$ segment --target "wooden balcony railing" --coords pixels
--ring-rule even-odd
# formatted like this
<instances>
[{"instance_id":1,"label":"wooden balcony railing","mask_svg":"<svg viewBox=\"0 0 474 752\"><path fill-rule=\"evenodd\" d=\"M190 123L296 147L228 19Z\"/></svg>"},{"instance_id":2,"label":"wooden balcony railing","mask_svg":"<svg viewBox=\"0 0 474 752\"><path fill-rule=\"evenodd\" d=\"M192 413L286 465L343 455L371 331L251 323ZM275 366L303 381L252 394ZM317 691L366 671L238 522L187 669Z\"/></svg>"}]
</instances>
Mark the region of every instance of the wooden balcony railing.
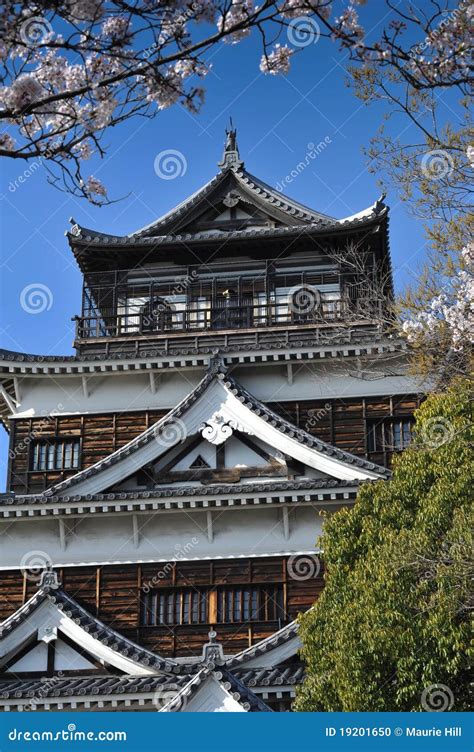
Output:
<instances>
[{"instance_id":1,"label":"wooden balcony railing","mask_svg":"<svg viewBox=\"0 0 474 752\"><path fill-rule=\"evenodd\" d=\"M321 301L314 310L300 310L285 303L235 305L231 304L217 307L195 307L191 305L177 309L160 305L153 309L149 307L138 310L102 315L88 315L76 318L76 340L112 337L134 337L142 335L151 335L189 333L222 330L231 330L279 327L350 323L355 321L372 322L380 318L379 304L368 301L356 303L348 301Z\"/></svg>"}]
</instances>

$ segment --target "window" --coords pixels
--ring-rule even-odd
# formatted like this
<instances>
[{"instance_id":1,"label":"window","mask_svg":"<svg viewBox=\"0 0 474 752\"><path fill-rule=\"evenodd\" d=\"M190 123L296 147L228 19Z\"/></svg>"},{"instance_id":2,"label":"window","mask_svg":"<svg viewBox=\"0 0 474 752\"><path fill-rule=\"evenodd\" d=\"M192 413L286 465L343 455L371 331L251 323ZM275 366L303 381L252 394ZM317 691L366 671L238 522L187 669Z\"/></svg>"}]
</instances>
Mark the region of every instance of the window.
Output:
<instances>
[{"instance_id":1,"label":"window","mask_svg":"<svg viewBox=\"0 0 474 752\"><path fill-rule=\"evenodd\" d=\"M261 585L237 587L230 587L218 588L217 595L217 623L225 623L255 621L276 621L284 618L283 593L283 586L279 584L261 586Z\"/></svg>"},{"instance_id":2,"label":"window","mask_svg":"<svg viewBox=\"0 0 474 752\"><path fill-rule=\"evenodd\" d=\"M220 624L241 622L264 621L276 621L285 619L283 589L283 584L266 584L263 585L221 586L213 588L165 588L144 594L142 598L141 624L147 626L161 626L194 625L214 623Z\"/></svg>"},{"instance_id":3,"label":"window","mask_svg":"<svg viewBox=\"0 0 474 752\"><path fill-rule=\"evenodd\" d=\"M75 469L79 468L80 441L76 439L53 440L47 440L34 442L32 449L32 455L30 468L34 471L51 471Z\"/></svg>"},{"instance_id":4,"label":"window","mask_svg":"<svg viewBox=\"0 0 474 752\"><path fill-rule=\"evenodd\" d=\"M141 623L148 626L194 624L207 624L209 620L209 610L208 593L204 590L191 588L187 589L179 589L154 591L145 594L142 600L142 614Z\"/></svg>"},{"instance_id":5,"label":"window","mask_svg":"<svg viewBox=\"0 0 474 752\"><path fill-rule=\"evenodd\" d=\"M368 422L367 427L367 447L369 452L401 451L407 447L411 440L413 433L413 418L391 418L386 420Z\"/></svg>"}]
</instances>

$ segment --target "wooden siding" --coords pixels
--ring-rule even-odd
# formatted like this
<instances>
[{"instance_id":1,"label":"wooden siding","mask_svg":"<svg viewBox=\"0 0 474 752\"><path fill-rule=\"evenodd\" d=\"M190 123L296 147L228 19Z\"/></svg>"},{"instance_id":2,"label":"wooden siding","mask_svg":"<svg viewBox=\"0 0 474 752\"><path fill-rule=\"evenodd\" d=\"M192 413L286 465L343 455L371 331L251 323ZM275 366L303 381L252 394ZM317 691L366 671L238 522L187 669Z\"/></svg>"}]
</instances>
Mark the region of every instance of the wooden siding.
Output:
<instances>
[{"instance_id":1,"label":"wooden siding","mask_svg":"<svg viewBox=\"0 0 474 752\"><path fill-rule=\"evenodd\" d=\"M292 568L285 557L270 557L263 559L250 559L163 563L139 565L64 568L58 571L64 589L90 612L111 627L145 647L164 656L182 657L199 655L211 628L215 628L226 652L235 653L267 637L295 618L299 612L307 610L319 595L323 587L323 576L320 572L306 580L291 579ZM141 593L149 588L159 590L159 588L205 586L211 590L232 583L236 584L283 583L286 620L224 624L211 622L199 625L163 626L142 626L140 615ZM18 572L0 572L0 623L37 591L38 584L35 580Z\"/></svg>"},{"instance_id":2,"label":"wooden siding","mask_svg":"<svg viewBox=\"0 0 474 752\"><path fill-rule=\"evenodd\" d=\"M81 443L80 469L87 468L126 444L163 416L167 411L142 411L111 414L76 416L63 416L14 420L10 438L10 476L8 488L18 494L40 492L46 488L76 473L76 470L49 472L33 472L29 470L30 464L31 447L34 441L59 437L78 437Z\"/></svg>"},{"instance_id":3,"label":"wooden siding","mask_svg":"<svg viewBox=\"0 0 474 752\"><path fill-rule=\"evenodd\" d=\"M10 442L10 473L8 488L18 494L38 492L74 474L76 470L57 472L31 472L29 468L31 448L33 440L77 436L81 442L81 469L88 467L127 443L164 415L164 411L143 411L112 414L23 419L13 421ZM339 448L368 458L381 464L390 465L390 452L372 454L367 453L366 434L367 421L395 416L411 416L421 400L417 395L393 396L361 399L270 403L270 407L283 417L312 434Z\"/></svg>"}]
</instances>

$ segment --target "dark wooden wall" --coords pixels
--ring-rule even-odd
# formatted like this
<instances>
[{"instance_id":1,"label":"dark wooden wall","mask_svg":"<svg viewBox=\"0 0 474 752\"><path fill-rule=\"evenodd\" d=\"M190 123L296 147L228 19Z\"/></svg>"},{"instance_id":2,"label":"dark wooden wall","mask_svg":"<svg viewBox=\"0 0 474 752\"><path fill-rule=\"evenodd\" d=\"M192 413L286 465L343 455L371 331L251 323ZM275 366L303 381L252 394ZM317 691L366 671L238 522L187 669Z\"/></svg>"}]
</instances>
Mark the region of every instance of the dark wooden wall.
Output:
<instances>
[{"instance_id":1,"label":"dark wooden wall","mask_svg":"<svg viewBox=\"0 0 474 752\"><path fill-rule=\"evenodd\" d=\"M284 557L267 557L260 559L250 559L185 562L116 566L64 568L58 571L64 589L91 613L108 625L152 651L171 657L182 657L200 654L204 643L208 640L208 632L214 625L227 653L235 653L270 635L296 617L299 612L307 610L318 597L324 585L321 572L304 580L292 579L293 568ZM283 622L272 621L225 624L180 625L174 628L166 626L140 626L140 605L143 588L189 588L195 586L243 585L253 583L282 583L286 618ZM30 575L26 576L19 571L11 572L0 572L0 622L10 615L37 591L38 583Z\"/></svg>"},{"instance_id":2,"label":"dark wooden wall","mask_svg":"<svg viewBox=\"0 0 474 752\"><path fill-rule=\"evenodd\" d=\"M10 444L10 468L8 488L18 494L38 492L78 471L56 472L30 472L28 468L32 442L36 439L73 436L81 439L81 469L88 467L133 439L166 413L157 411L143 411L112 414L23 419L12 421ZM358 455L365 455L375 462L388 465L391 459L390 452L369 454L366 443L367 421L395 416L411 416L420 402L419 396L415 395L372 397L353 399L320 400L269 404L278 414L312 434L335 446Z\"/></svg>"},{"instance_id":3,"label":"dark wooden wall","mask_svg":"<svg viewBox=\"0 0 474 752\"><path fill-rule=\"evenodd\" d=\"M142 411L111 414L76 416L58 416L51 418L38 418L14 420L12 424L9 455L10 467L10 481L7 488L19 494L24 493L38 492L76 473L77 470L61 472L29 472L29 466L32 443L37 440L59 437L78 437L81 443L81 470L92 465L126 444L166 414L166 411Z\"/></svg>"}]
</instances>

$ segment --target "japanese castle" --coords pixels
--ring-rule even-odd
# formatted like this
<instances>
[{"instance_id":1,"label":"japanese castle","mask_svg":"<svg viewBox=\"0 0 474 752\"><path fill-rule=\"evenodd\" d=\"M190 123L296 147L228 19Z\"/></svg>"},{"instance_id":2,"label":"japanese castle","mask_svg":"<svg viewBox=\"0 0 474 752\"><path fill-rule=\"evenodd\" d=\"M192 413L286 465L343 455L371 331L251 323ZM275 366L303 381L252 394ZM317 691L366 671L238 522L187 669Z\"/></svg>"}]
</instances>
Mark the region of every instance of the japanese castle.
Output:
<instances>
[{"instance_id":1,"label":"japanese castle","mask_svg":"<svg viewBox=\"0 0 474 752\"><path fill-rule=\"evenodd\" d=\"M73 220L66 237L83 276L82 311L76 318L75 355L51 356L0 350L1 415L10 439L7 492L0 497L0 706L2 710L250 711L289 711L305 672L299 656L298 614L310 608L325 584L317 547L324 514L354 504L359 484L387 479L393 454L406 446L422 388L408 369L403 344L391 338L389 304L393 294L388 239L389 210L382 198L350 217L336 219L288 198L246 170L239 153L235 129L230 128L217 175L191 196L152 223L122 236L95 231Z\"/></svg>"}]
</instances>

